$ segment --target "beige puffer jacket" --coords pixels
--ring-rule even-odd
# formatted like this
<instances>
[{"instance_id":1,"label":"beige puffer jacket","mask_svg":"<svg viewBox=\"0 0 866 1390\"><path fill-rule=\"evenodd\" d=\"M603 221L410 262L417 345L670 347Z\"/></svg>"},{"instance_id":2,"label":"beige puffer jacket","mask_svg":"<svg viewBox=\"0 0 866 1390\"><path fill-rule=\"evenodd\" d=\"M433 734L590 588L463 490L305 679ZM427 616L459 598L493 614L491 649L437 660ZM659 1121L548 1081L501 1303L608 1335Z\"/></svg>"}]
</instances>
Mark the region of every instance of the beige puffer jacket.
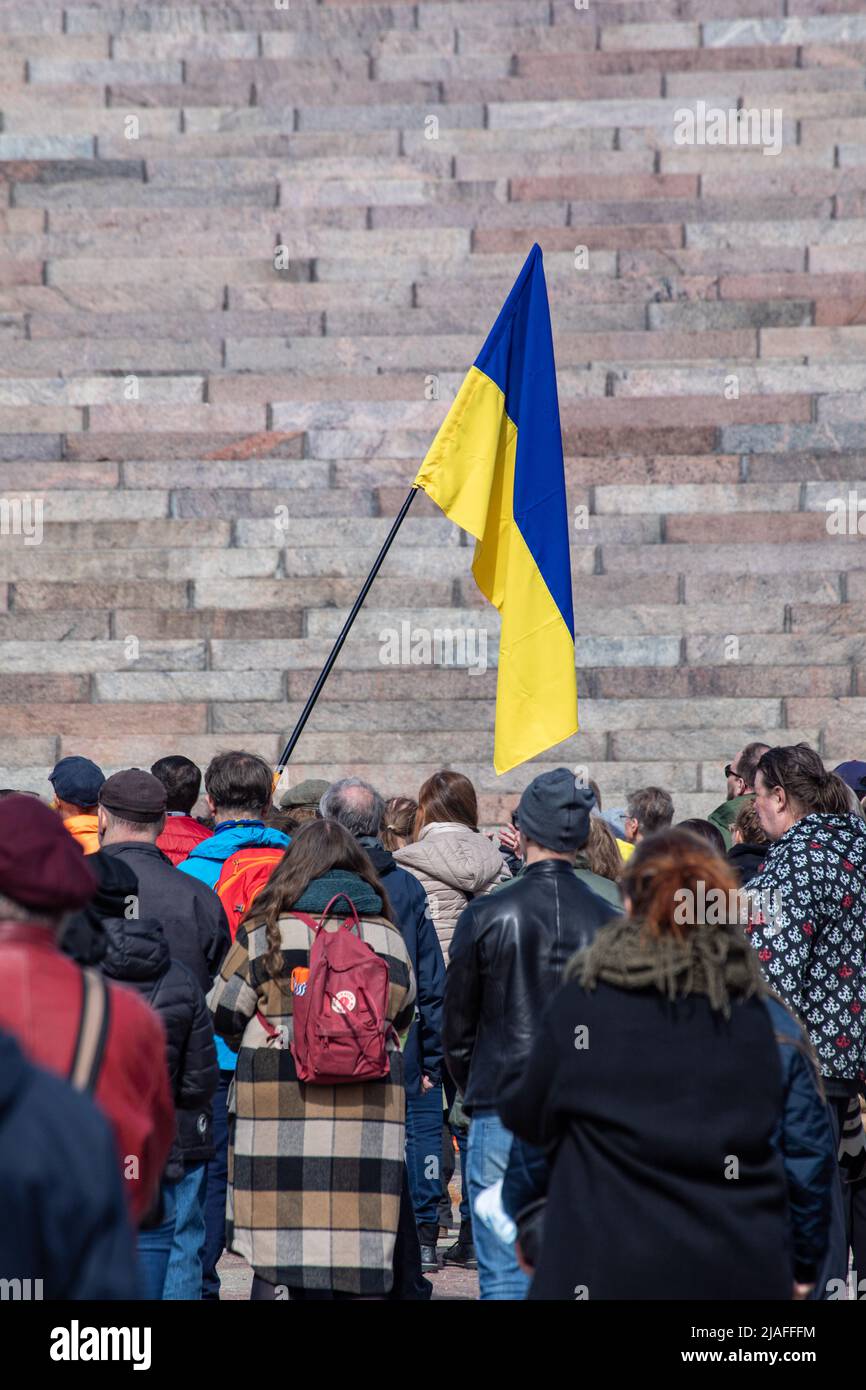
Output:
<instances>
[{"instance_id":1,"label":"beige puffer jacket","mask_svg":"<svg viewBox=\"0 0 866 1390\"><path fill-rule=\"evenodd\" d=\"M454 822L433 822L423 828L418 840L394 851L393 856L398 864L418 878L427 895L430 911L446 961L453 931L460 914L472 897L486 893L497 883L512 876L500 852L484 834Z\"/></svg>"}]
</instances>

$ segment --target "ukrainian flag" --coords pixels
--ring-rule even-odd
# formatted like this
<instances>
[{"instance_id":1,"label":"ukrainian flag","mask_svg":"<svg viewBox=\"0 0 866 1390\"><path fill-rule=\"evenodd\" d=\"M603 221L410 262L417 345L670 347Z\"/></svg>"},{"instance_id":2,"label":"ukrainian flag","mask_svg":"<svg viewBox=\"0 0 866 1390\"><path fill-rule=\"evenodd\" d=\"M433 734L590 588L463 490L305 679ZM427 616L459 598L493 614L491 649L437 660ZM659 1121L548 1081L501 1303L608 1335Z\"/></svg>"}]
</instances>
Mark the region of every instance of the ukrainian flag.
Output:
<instances>
[{"instance_id":1,"label":"ukrainian flag","mask_svg":"<svg viewBox=\"0 0 866 1390\"><path fill-rule=\"evenodd\" d=\"M451 520L477 538L472 572L482 593L500 612L502 621L498 672L494 767L501 774L571 736L577 729L577 696L567 503L550 317L540 246L532 249L488 337L435 438L415 480Z\"/></svg>"}]
</instances>

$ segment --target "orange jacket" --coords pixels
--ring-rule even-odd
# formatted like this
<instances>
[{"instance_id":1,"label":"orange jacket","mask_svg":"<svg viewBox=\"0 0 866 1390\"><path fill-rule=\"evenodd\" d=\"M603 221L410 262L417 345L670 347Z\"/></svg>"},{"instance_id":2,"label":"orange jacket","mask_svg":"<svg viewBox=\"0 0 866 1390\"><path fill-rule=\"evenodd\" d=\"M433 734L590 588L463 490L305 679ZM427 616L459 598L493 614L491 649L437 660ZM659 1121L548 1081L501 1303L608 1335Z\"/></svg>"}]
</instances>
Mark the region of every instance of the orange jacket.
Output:
<instances>
[{"instance_id":1,"label":"orange jacket","mask_svg":"<svg viewBox=\"0 0 866 1390\"><path fill-rule=\"evenodd\" d=\"M64 823L65 827L81 847L85 855L96 852L100 847L97 826L97 815L81 814L66 819Z\"/></svg>"}]
</instances>

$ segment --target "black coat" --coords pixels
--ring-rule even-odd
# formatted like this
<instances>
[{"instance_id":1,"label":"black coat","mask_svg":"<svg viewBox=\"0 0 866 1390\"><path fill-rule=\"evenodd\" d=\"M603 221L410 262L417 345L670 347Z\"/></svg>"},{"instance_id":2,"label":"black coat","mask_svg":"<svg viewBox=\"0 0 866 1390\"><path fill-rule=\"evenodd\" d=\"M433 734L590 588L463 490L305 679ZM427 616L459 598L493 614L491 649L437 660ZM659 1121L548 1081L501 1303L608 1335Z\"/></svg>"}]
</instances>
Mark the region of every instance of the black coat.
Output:
<instances>
[{"instance_id":1,"label":"black coat","mask_svg":"<svg viewBox=\"0 0 866 1390\"><path fill-rule=\"evenodd\" d=\"M370 858L388 894L396 920L394 924L400 928L411 959L417 987L416 1020L409 1031L404 1050L404 1071L407 1093L417 1097L421 1092L421 1077L426 1074L436 1086L442 1081L442 1013L446 972L444 959L433 920L429 912L426 893L417 878L397 864L390 852L377 843L361 840L363 847Z\"/></svg>"},{"instance_id":2,"label":"black coat","mask_svg":"<svg viewBox=\"0 0 866 1390\"><path fill-rule=\"evenodd\" d=\"M549 859L530 864L518 879L487 895L474 899L459 917L450 946L445 995L443 1038L447 1065L455 1083L464 1093L464 1109L495 1109L505 1084L521 1069L530 1049L535 1025L543 1009L561 982L565 964L576 951L589 944L599 928L620 914L580 881L567 861Z\"/></svg>"},{"instance_id":3,"label":"black coat","mask_svg":"<svg viewBox=\"0 0 866 1390\"><path fill-rule=\"evenodd\" d=\"M106 1118L88 1097L78 1093L64 1080L30 1064L10 1035L0 1033L0 1189L4 1211L0 1225L0 1279L42 1280L41 1291L30 1285L30 1297L51 1300L128 1300L140 1297L136 1256L113 1134Z\"/></svg>"},{"instance_id":4,"label":"black coat","mask_svg":"<svg viewBox=\"0 0 866 1390\"><path fill-rule=\"evenodd\" d=\"M728 1022L700 994L671 1002L653 989L625 990L601 983L591 992L572 980L561 989L541 1018L526 1070L500 1101L499 1112L504 1125L527 1142L548 1147L551 1170L541 1252L529 1296L534 1299L790 1299L793 1279L783 1164L771 1141L781 1119L783 1090L780 1061L769 1014L759 997L733 1003Z\"/></svg>"},{"instance_id":5,"label":"black coat","mask_svg":"<svg viewBox=\"0 0 866 1390\"><path fill-rule=\"evenodd\" d=\"M106 950L101 963L102 972L113 980L134 987L160 1016L166 1032L168 1065L177 1117L177 1136L167 1162L165 1176L175 1181L182 1176L184 1167L210 1160L214 1152L212 1133L212 1102L219 1078L212 1023L203 992L187 966L171 958L168 944L158 922L148 919L114 918L105 918Z\"/></svg>"},{"instance_id":6,"label":"black coat","mask_svg":"<svg viewBox=\"0 0 866 1390\"><path fill-rule=\"evenodd\" d=\"M727 853L727 859L731 867L739 877L741 886L745 886L758 872L769 854L771 848L769 844L750 845L746 844L734 844Z\"/></svg>"},{"instance_id":7,"label":"black coat","mask_svg":"<svg viewBox=\"0 0 866 1390\"><path fill-rule=\"evenodd\" d=\"M218 895L186 873L181 873L155 845L144 842L126 841L103 846L103 853L120 859L132 869L138 878L139 917L156 919L163 929L172 958L185 964L192 972L206 995L209 991L231 943L228 922Z\"/></svg>"}]
</instances>

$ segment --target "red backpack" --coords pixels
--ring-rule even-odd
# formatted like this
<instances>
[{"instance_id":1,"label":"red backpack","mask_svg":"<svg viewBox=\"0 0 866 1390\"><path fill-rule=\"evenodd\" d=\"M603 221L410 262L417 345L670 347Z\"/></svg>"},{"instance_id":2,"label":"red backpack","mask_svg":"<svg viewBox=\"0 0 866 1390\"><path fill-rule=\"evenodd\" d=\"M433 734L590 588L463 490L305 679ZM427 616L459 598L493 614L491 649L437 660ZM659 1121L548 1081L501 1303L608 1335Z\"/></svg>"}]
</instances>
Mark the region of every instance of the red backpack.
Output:
<instances>
[{"instance_id":1,"label":"red backpack","mask_svg":"<svg viewBox=\"0 0 866 1390\"><path fill-rule=\"evenodd\" d=\"M361 923L354 904L347 894L338 894L329 902L318 924L304 914L295 912L316 931L310 954L309 974L304 986L293 994L293 1037L291 1048L299 1080L322 1085L335 1085L380 1079L390 1074L389 1040L398 1038L387 1018L389 975L387 964L361 937ZM332 905L342 897L351 905L352 923L342 922L336 932L323 930Z\"/></svg>"},{"instance_id":2,"label":"red backpack","mask_svg":"<svg viewBox=\"0 0 866 1390\"><path fill-rule=\"evenodd\" d=\"M265 885L285 852L283 848L262 846L248 846L237 851L226 859L215 887L229 922L231 939L234 943L238 926L256 896Z\"/></svg>"}]
</instances>

